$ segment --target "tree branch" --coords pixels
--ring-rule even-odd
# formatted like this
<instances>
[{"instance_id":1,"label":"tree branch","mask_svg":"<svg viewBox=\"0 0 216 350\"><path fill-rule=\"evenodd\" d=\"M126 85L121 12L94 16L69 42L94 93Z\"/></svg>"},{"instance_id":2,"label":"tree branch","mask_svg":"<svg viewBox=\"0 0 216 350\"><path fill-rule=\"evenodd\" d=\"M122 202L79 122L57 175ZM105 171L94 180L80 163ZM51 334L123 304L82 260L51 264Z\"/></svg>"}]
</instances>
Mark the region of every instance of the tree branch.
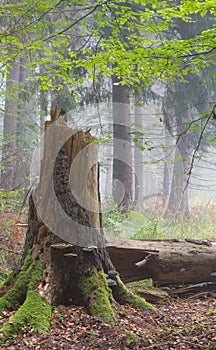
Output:
<instances>
[{"instance_id":1,"label":"tree branch","mask_svg":"<svg viewBox=\"0 0 216 350\"><path fill-rule=\"evenodd\" d=\"M183 191L184 193L187 187L188 187L194 165L196 155L200 147L203 137L204 133L209 122L211 118L215 116L216 103L213 107L211 112L204 125L200 134L200 136L196 147L193 153L191 162L189 170L187 174L189 175L187 179L187 181L184 189Z\"/></svg>"},{"instance_id":2,"label":"tree branch","mask_svg":"<svg viewBox=\"0 0 216 350\"><path fill-rule=\"evenodd\" d=\"M61 35L65 33L70 29L83 20L89 16L96 11L96 9L101 7L108 2L107 1L107 0L103 2L96 5L87 13L78 19L74 22L69 25L65 28L58 32L42 40L45 41L49 40L59 35Z\"/></svg>"}]
</instances>

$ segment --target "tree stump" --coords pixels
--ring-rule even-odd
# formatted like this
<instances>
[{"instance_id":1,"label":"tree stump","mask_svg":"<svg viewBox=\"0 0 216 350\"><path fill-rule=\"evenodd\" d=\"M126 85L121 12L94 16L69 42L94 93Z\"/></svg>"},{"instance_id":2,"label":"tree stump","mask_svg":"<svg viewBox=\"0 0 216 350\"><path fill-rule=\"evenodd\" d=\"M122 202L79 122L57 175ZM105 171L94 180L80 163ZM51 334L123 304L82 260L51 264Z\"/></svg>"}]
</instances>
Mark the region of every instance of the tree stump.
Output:
<instances>
[{"instance_id":1,"label":"tree stump","mask_svg":"<svg viewBox=\"0 0 216 350\"><path fill-rule=\"evenodd\" d=\"M127 303L135 307L154 308L143 299L129 291L121 281L111 262L105 246L105 241L101 226L98 165L97 156L97 144L91 135L81 130L72 130L68 128L63 117L58 115L57 108L51 114L51 121L46 122L45 129L44 146L39 183L30 198L28 226L22 261L22 269L16 278L15 284L0 300L0 313L5 309L18 310L9 322L3 327L2 331L6 339L21 329L26 323L38 331L47 331L51 315L51 305L68 304L84 305L90 314L100 317L106 322L113 325L115 318L115 312L112 306L113 298L120 303ZM36 315L33 319L30 315Z\"/></svg>"}]
</instances>

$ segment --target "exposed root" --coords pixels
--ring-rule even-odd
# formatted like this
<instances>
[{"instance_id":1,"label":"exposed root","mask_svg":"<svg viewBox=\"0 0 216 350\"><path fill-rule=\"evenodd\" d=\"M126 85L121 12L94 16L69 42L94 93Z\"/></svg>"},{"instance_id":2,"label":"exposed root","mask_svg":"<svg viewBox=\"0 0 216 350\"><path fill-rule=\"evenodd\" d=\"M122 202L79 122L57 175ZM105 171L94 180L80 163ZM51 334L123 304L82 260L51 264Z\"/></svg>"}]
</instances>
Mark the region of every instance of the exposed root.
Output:
<instances>
[{"instance_id":1,"label":"exposed root","mask_svg":"<svg viewBox=\"0 0 216 350\"><path fill-rule=\"evenodd\" d=\"M104 322L109 324L114 325L115 314L111 304L112 296L111 290L108 287L107 281L105 276L102 272L98 272L95 268L88 268L85 273L81 278L80 289L83 294L84 304L87 308L88 312L92 315L102 318Z\"/></svg>"},{"instance_id":2,"label":"exposed root","mask_svg":"<svg viewBox=\"0 0 216 350\"><path fill-rule=\"evenodd\" d=\"M28 290L26 298L23 304L4 326L1 330L1 332L3 335L3 342L4 342L15 335L21 331L25 328L29 328L34 330L36 332L40 332L42 333L47 332L50 326L50 322L52 314L52 308L48 302L41 296L37 290Z\"/></svg>"},{"instance_id":3,"label":"exposed root","mask_svg":"<svg viewBox=\"0 0 216 350\"><path fill-rule=\"evenodd\" d=\"M20 305L24 302L27 292L28 286L30 282L32 270L33 266L30 266L31 262L30 253L26 258L23 265L22 270L17 277L12 288L9 289L7 293L0 298L0 314L5 310L17 310ZM12 280L11 278L15 277L12 272L7 281L5 283L11 282Z\"/></svg>"},{"instance_id":4,"label":"exposed root","mask_svg":"<svg viewBox=\"0 0 216 350\"><path fill-rule=\"evenodd\" d=\"M52 308L46 299L41 296L35 286L42 280L44 267L42 261L36 261L29 266L30 259L27 257L24 263L23 268L13 286L0 300L0 310L1 314L5 310L17 310L16 312L2 328L0 331L2 335L2 339L3 343L7 340L15 335L26 327L34 328L34 331L45 332L49 328L52 312Z\"/></svg>"},{"instance_id":5,"label":"exposed root","mask_svg":"<svg viewBox=\"0 0 216 350\"><path fill-rule=\"evenodd\" d=\"M115 300L121 304L127 304L134 308L139 309L139 308L148 309L153 311L157 311L157 310L153 305L149 303L144 299L131 291L128 289L118 276L117 277L116 279L117 285L112 288L113 292L113 297L114 295Z\"/></svg>"}]
</instances>

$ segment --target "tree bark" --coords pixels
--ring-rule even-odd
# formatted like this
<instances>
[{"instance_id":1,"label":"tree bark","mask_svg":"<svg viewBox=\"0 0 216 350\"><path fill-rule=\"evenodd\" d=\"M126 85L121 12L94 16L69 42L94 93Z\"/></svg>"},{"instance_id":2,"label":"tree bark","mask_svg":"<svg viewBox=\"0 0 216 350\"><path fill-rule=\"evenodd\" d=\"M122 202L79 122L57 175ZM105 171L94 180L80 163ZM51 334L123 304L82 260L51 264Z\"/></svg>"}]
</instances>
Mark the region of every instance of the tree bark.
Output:
<instances>
[{"instance_id":1,"label":"tree bark","mask_svg":"<svg viewBox=\"0 0 216 350\"><path fill-rule=\"evenodd\" d=\"M124 282L136 281L151 278L155 285L185 284L207 282L216 282L216 242L212 242L207 240L192 240L188 239L184 240L169 240L165 241L159 240L150 240L146 241L138 240L109 240L107 244L107 249L113 262L120 274L120 276Z\"/></svg>"}]
</instances>

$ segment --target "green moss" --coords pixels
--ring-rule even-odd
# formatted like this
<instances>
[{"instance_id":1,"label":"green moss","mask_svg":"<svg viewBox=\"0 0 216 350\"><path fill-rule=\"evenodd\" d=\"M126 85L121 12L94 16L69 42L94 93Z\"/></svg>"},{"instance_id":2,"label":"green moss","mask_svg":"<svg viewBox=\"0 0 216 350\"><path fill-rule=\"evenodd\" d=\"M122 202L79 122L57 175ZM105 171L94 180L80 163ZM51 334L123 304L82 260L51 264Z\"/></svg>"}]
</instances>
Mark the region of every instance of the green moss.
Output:
<instances>
[{"instance_id":1,"label":"green moss","mask_svg":"<svg viewBox=\"0 0 216 350\"><path fill-rule=\"evenodd\" d=\"M50 326L50 321L52 314L52 308L45 298L42 297L37 290L29 290L26 298L23 304L5 325L1 330L4 336L2 341L4 342L22 330L26 327L31 328L36 332L41 332L43 333L47 331Z\"/></svg>"},{"instance_id":2,"label":"green moss","mask_svg":"<svg viewBox=\"0 0 216 350\"><path fill-rule=\"evenodd\" d=\"M8 292L1 298L0 299L0 314L5 310L17 310L19 306L23 303L26 297L27 291L30 287L31 289L35 283L41 280L43 273L43 263L40 261L38 261L33 264L29 266L29 256L27 256L25 261L23 267L22 271L19 274L12 288L10 288Z\"/></svg>"},{"instance_id":3,"label":"green moss","mask_svg":"<svg viewBox=\"0 0 216 350\"><path fill-rule=\"evenodd\" d=\"M23 269L20 273L14 285L0 300L0 310L9 309L17 310L17 311L4 326L1 330L3 334L3 341L5 341L27 327L33 328L35 331L42 332L46 332L50 325L50 321L52 313L52 307L45 298L43 298L35 288L36 283L40 282L43 276L44 265L42 261L37 261L29 266L29 259L24 265Z\"/></svg>"},{"instance_id":4,"label":"green moss","mask_svg":"<svg viewBox=\"0 0 216 350\"><path fill-rule=\"evenodd\" d=\"M29 281L28 288L29 289L33 288L35 284L36 283L41 281L43 277L44 264L40 259L33 264L31 265L27 271L29 272L30 277L31 277Z\"/></svg>"},{"instance_id":5,"label":"green moss","mask_svg":"<svg viewBox=\"0 0 216 350\"><path fill-rule=\"evenodd\" d=\"M21 272L17 280L14 285L0 300L0 313L1 315L4 310L16 310L19 306L24 300L27 292L28 282L28 276Z\"/></svg>"},{"instance_id":6,"label":"green moss","mask_svg":"<svg viewBox=\"0 0 216 350\"><path fill-rule=\"evenodd\" d=\"M28 254L26 256L22 266L22 270L26 270L30 265L32 261L31 252L33 251L29 250Z\"/></svg>"},{"instance_id":7,"label":"green moss","mask_svg":"<svg viewBox=\"0 0 216 350\"><path fill-rule=\"evenodd\" d=\"M112 296L111 292L109 288L104 274L99 272L94 268L88 268L81 278L80 287L83 293L84 302L87 307L89 313L96 316L101 318L107 323L114 326L114 312L112 308L110 300Z\"/></svg>"},{"instance_id":8,"label":"green moss","mask_svg":"<svg viewBox=\"0 0 216 350\"><path fill-rule=\"evenodd\" d=\"M3 285L8 285L11 281L15 280L15 279L20 272L16 271L11 271L13 272L10 272L4 280L0 283L0 287L5 286ZM25 259L23 263L22 270L22 271L26 271L29 266L30 266L31 262L31 251L29 251L29 252Z\"/></svg>"},{"instance_id":9,"label":"green moss","mask_svg":"<svg viewBox=\"0 0 216 350\"><path fill-rule=\"evenodd\" d=\"M142 298L136 294L135 294L129 290L128 289L122 282L118 276L117 281L117 286L113 288L113 294L115 299L121 304L127 304L137 309L142 308L154 311L158 311L157 310L154 306L147 302Z\"/></svg>"},{"instance_id":10,"label":"green moss","mask_svg":"<svg viewBox=\"0 0 216 350\"><path fill-rule=\"evenodd\" d=\"M3 278L3 279L0 283L0 288L1 288L6 285L7 285L15 278L18 273L17 271L13 271L9 273Z\"/></svg>"},{"instance_id":11,"label":"green moss","mask_svg":"<svg viewBox=\"0 0 216 350\"><path fill-rule=\"evenodd\" d=\"M25 299L29 282L30 276L28 272L28 267L30 263L29 254L26 258L23 265L22 271L20 272L14 284L4 296L0 298L0 314L5 310L15 310L20 306L18 305L22 304ZM12 277L16 278L16 277L17 276L12 273L8 282L12 280Z\"/></svg>"},{"instance_id":12,"label":"green moss","mask_svg":"<svg viewBox=\"0 0 216 350\"><path fill-rule=\"evenodd\" d=\"M129 287L129 289L136 293L136 291L143 288L143 289L150 288L154 288L153 280L151 279L146 279L144 280L143 280L132 282L127 283L127 287Z\"/></svg>"}]
</instances>

